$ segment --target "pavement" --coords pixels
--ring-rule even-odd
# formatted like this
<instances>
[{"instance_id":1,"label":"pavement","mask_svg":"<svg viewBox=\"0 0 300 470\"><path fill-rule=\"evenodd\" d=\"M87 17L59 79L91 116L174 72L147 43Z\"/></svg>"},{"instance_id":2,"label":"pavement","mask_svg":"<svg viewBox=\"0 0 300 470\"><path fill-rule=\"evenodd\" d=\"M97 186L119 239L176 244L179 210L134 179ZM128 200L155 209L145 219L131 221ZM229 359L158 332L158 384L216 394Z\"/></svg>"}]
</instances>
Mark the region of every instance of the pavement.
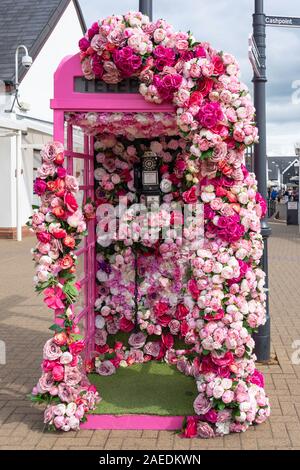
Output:
<instances>
[{"instance_id":1,"label":"pavement","mask_svg":"<svg viewBox=\"0 0 300 470\"><path fill-rule=\"evenodd\" d=\"M43 419L43 408L31 404L27 397L40 374L40 364L43 345L50 335L48 328L51 322L51 314L42 304L42 300L34 292L32 283L33 269L30 250L34 243L32 237L20 242L0 240L0 257L2 261L0 271L0 345L6 344L6 365L0 365L0 449L76 449L111 450L116 449L173 450L236 449L300 449L300 237L297 227L271 223L273 233L269 243L270 309L272 321L272 350L277 359L272 365L259 365L259 369L266 374L266 388L271 401L272 413L270 418L266 423L251 428L243 434L234 434L209 440L194 439L190 440L180 438L176 433L168 431L117 431L83 430L78 432L60 433L51 433L44 430Z\"/></svg>"}]
</instances>

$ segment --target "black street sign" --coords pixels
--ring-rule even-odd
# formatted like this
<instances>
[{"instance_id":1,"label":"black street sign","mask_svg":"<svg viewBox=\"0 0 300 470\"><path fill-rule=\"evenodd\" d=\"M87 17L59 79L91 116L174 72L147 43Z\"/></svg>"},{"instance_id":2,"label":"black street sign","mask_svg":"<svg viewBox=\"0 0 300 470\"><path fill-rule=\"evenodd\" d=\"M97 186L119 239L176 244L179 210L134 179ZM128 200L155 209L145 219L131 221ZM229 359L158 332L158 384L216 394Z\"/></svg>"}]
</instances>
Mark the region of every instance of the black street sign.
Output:
<instances>
[{"instance_id":1,"label":"black street sign","mask_svg":"<svg viewBox=\"0 0 300 470\"><path fill-rule=\"evenodd\" d=\"M265 16L265 22L266 26L293 27L300 27L300 17L295 17L275 16Z\"/></svg>"},{"instance_id":2,"label":"black street sign","mask_svg":"<svg viewBox=\"0 0 300 470\"><path fill-rule=\"evenodd\" d=\"M248 56L252 66L253 70L254 73L256 77L261 77L261 71L262 67L260 54L255 40L253 36L253 34L251 34L248 39Z\"/></svg>"}]
</instances>

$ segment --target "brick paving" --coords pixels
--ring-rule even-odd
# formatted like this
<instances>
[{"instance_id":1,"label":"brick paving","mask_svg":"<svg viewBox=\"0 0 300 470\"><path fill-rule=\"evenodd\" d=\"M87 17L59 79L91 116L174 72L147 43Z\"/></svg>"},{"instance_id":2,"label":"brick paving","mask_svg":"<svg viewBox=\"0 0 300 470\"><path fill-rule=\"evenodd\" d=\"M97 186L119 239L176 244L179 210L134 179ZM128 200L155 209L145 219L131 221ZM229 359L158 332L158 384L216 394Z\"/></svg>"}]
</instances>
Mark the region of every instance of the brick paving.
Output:
<instances>
[{"instance_id":1,"label":"brick paving","mask_svg":"<svg viewBox=\"0 0 300 470\"><path fill-rule=\"evenodd\" d=\"M270 306L272 321L272 348L279 361L271 365L260 365L260 369L266 374L266 387L272 404L272 414L267 423L251 428L242 435L236 434L209 440L183 440L176 433L165 431L85 431L55 434L47 432L43 429L42 417L43 409L32 405L26 398L40 373L40 363L42 348L49 335L50 315L40 299L34 294L32 284L33 267L30 252L33 240L29 238L20 243L0 240L1 275L0 290L0 339L6 343L7 365L0 365L0 449L92 449L96 450L131 449L157 450L246 449L300 449L300 353L298 353L299 365L294 365L290 359L294 351L292 345L298 339L298 349L300 350L300 237L297 227L271 223L273 234L270 240L269 258L270 280Z\"/></svg>"}]
</instances>

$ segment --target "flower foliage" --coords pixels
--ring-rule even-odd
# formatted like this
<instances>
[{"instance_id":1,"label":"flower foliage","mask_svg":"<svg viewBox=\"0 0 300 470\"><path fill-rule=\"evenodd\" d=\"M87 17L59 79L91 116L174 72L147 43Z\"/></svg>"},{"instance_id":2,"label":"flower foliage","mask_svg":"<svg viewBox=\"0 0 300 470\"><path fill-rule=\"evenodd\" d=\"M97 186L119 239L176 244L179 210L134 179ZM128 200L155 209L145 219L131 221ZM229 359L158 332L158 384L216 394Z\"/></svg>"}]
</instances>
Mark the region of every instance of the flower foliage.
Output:
<instances>
[{"instance_id":1,"label":"flower foliage","mask_svg":"<svg viewBox=\"0 0 300 470\"><path fill-rule=\"evenodd\" d=\"M198 391L194 404L195 416L187 417L183 430L184 436L207 438L246 430L249 425L263 422L270 414L269 401L265 394L263 377L255 368L254 342L252 335L265 321L264 272L259 268L263 247L259 221L266 213L266 203L258 192L255 178L244 166L245 149L259 140L254 121L254 108L246 86L239 81L239 65L231 54L217 52L206 42L198 43L191 33L176 32L163 20L152 22L143 14L131 12L123 16L112 16L94 24L79 42L83 72L87 79L100 79L111 85L135 76L140 82L140 93L147 101L158 104L168 102L174 104L179 138L175 135L172 117L156 121L156 112L150 115L121 113L83 113L69 116L70 122L79 125L92 135L102 134L96 141L95 195L97 207L97 268L98 294L96 302L95 367L100 375L111 375L117 368L154 360L163 360L195 379ZM45 302L54 311L58 321L52 328L55 334L45 345L42 376L33 393L36 400L46 400L49 404L45 413L45 422L62 430L77 428L84 415L100 399L80 369L80 353L84 346L74 319L72 306L77 299L79 287L75 280L76 258L74 251L85 232L87 220L95 215L93 205L87 201L83 215L78 207L75 195L78 190L78 182L63 169L63 147L55 142L42 151L43 162L35 184L35 191L41 198L41 205L33 215L31 223L39 241L33 255L37 264L36 285L38 291L43 291ZM160 159L161 190L165 205L150 223L155 234L167 229L165 240L160 243L145 234L129 210L126 222L131 228L132 238L109 238L105 231L109 223L102 212L102 204L117 205L120 197L126 197L131 204L137 201L133 181L133 166L148 145ZM203 204L204 238L200 243L192 224L176 237L177 229L182 228L182 211L185 204ZM162 133L169 136L146 142L128 142L137 137L151 139ZM134 269L138 275L138 310L133 300L135 290ZM122 138L103 132L122 134ZM136 267L136 253L141 255Z\"/></svg>"},{"instance_id":2,"label":"flower foliage","mask_svg":"<svg viewBox=\"0 0 300 470\"><path fill-rule=\"evenodd\" d=\"M65 431L79 429L80 422L84 421L86 412L94 408L100 399L96 389L89 384L81 363L80 354L84 347L84 341L76 324L72 307L79 295L80 286L76 279L76 266L77 260L74 251L86 233L86 220L94 215L93 205L87 201L84 207L84 214L78 206L76 195L79 189L78 183L76 178L68 174L63 166L64 160L64 150L62 144L55 142L45 146L41 153L42 165L38 170L34 186L35 193L40 196L41 202L40 206L34 208L34 213L29 222L29 226L33 229L37 238L37 245L33 251L33 255L36 266L35 283L37 292L42 292L44 296L44 302L54 312L56 323L49 328L54 332L54 336L46 342L43 351L42 375L32 392L32 400L41 403L47 403L43 421L51 428Z\"/></svg>"},{"instance_id":3,"label":"flower foliage","mask_svg":"<svg viewBox=\"0 0 300 470\"><path fill-rule=\"evenodd\" d=\"M148 240L140 241L147 249L140 265L139 305L138 322L140 332L136 332L132 311L132 269L135 247L129 244L121 249L117 243L113 250L108 242L98 237L99 245L98 264L99 297L96 303L96 341L99 357L96 362L98 373L105 375L113 373L117 367L155 359L164 359L184 373L195 377L199 393L194 404L196 416L187 418L183 435L206 437L244 431L250 424L264 422L270 412L268 399L265 394L262 375L255 369L253 332L265 322L264 274L259 266L263 247L259 221L265 214L266 204L258 192L254 175L248 173L244 165L245 149L259 140L254 121L254 109L247 87L239 80L239 66L232 55L214 50L207 42L197 42L191 33L176 32L163 20L152 22L142 13L130 12L123 16L112 16L93 24L79 44L83 71L87 79L100 79L112 85L130 77L136 77L140 83L140 92L147 102L158 103L169 102L175 106L178 130L185 143L174 144L179 151L171 153L168 142L152 142L161 157L162 188L168 188L163 200L168 203L191 204L201 201L204 206L205 236L203 247L195 247L188 255L188 268L183 270L182 247L171 241L152 247ZM95 177L99 184L97 196L99 201L107 202L122 194L132 198L132 167L135 152L127 144L120 152L120 143L101 139ZM119 332L132 333L127 344L118 341L112 350L108 337ZM101 127L101 116L82 116L83 123L90 120ZM183 347L176 347L176 340L183 342ZM189 239L190 233L185 233L184 238ZM103 223L100 215L98 227Z\"/></svg>"}]
</instances>

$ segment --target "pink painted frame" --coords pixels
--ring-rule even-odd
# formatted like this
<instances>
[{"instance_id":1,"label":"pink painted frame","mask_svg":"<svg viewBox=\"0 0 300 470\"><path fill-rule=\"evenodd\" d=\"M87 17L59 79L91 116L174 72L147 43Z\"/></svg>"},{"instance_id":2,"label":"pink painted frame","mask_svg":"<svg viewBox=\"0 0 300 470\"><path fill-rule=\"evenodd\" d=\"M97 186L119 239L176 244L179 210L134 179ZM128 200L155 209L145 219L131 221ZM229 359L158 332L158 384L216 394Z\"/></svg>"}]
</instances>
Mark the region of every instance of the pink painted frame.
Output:
<instances>
[{"instance_id":1,"label":"pink painted frame","mask_svg":"<svg viewBox=\"0 0 300 470\"><path fill-rule=\"evenodd\" d=\"M64 116L65 112L125 112L162 112L175 113L175 109L173 105L169 104L163 104L159 105L146 102L140 94L126 93L119 94L115 93L82 93L74 91L74 77L83 77L80 61L80 55L77 54L73 56L69 56L63 59L55 73L54 78L54 99L51 100L51 108L54 112L54 139L59 141L64 142Z\"/></svg>"},{"instance_id":2,"label":"pink painted frame","mask_svg":"<svg viewBox=\"0 0 300 470\"><path fill-rule=\"evenodd\" d=\"M158 112L175 113L175 108L169 104L156 105L146 102L140 94L124 93L120 94L112 93L82 93L74 91L74 78L83 76L80 60L80 54L63 58L54 76L54 97L51 101L51 107L54 113L54 140L65 142L65 112ZM183 416L127 415L123 416L107 415L89 415L86 423L81 425L81 429L139 429L170 430L181 429ZM94 333L94 318L91 314L93 307L92 303L95 298L95 282L89 282L95 274L96 267L95 258L95 229L94 222L88 222L88 236L85 243L85 247L78 251L77 255L85 254L85 275L83 281L87 281L87 304L78 317L78 322L83 315L87 315L87 344L86 357L89 358L91 354L91 343ZM91 138L86 137L84 153L79 155L73 151L72 126L67 126L67 163L68 169L73 175L73 158L85 158L84 184L81 188L86 192L85 197L95 198L91 186L93 182L93 142Z\"/></svg>"}]
</instances>

